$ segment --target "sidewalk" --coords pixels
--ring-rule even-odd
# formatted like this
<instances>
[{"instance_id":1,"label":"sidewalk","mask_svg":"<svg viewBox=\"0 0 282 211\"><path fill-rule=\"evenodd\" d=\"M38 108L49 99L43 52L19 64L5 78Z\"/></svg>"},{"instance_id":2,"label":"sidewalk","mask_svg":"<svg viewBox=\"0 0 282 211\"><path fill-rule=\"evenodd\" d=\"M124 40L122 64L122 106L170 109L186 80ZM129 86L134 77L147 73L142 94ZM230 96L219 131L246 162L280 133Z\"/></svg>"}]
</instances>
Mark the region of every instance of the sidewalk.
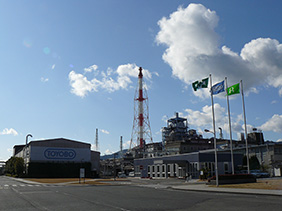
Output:
<instances>
[{"instance_id":1,"label":"sidewalk","mask_svg":"<svg viewBox=\"0 0 282 211\"><path fill-rule=\"evenodd\" d=\"M188 185L183 185L171 186L172 189L182 190L191 191L213 192L227 193L244 194L265 195L276 196L282 196L282 190L275 190L257 189L249 189L231 188L215 187L211 187L207 185L203 184L186 184Z\"/></svg>"},{"instance_id":2,"label":"sidewalk","mask_svg":"<svg viewBox=\"0 0 282 211\"><path fill-rule=\"evenodd\" d=\"M169 188L177 190L190 191L211 192L225 193L240 194L248 194L261 195L278 196L282 196L282 190L259 189L241 188L232 188L219 186L219 187L212 186L206 185L206 181L200 181L196 179L193 179L187 182L177 183L172 180L170 183L169 180L155 180L146 182L146 184L143 183L142 185L138 184L138 180L131 180L132 182L131 186L132 185L136 185L146 187L156 188L163 189Z\"/></svg>"}]
</instances>

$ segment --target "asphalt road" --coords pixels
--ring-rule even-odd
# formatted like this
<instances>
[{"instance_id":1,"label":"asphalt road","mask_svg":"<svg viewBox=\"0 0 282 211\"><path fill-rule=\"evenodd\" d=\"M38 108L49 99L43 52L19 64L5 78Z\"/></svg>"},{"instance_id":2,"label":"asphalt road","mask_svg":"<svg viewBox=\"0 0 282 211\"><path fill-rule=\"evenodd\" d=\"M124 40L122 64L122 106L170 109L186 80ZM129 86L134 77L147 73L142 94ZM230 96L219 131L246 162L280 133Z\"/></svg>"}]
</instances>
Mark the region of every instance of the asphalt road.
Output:
<instances>
[{"instance_id":1,"label":"asphalt road","mask_svg":"<svg viewBox=\"0 0 282 211\"><path fill-rule=\"evenodd\" d=\"M116 186L112 185L98 186L73 186L28 184L13 180L9 178L0 176L0 210L50 210L54 211L73 210L93 210L97 211L102 210L189 210L256 210L280 210L282 206L282 202L281 197L262 196L239 194L207 193L192 191L183 191L168 189L161 186L159 188L153 187L134 186L125 184Z\"/></svg>"}]
</instances>

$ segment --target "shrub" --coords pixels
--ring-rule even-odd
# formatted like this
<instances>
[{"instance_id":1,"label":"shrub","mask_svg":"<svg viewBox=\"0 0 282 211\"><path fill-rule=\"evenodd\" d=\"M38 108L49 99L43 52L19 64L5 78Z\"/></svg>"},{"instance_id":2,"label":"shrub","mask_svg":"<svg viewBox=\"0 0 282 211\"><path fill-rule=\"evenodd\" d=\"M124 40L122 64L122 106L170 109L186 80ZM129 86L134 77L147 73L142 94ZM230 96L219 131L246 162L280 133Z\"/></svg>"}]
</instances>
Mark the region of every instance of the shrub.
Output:
<instances>
[{"instance_id":1,"label":"shrub","mask_svg":"<svg viewBox=\"0 0 282 211\"><path fill-rule=\"evenodd\" d=\"M254 175L250 174L226 174L222 175L219 175L218 178L220 184L228 184L243 183L256 182L256 179ZM216 176L214 176L210 178L208 180L209 184L210 183L216 180Z\"/></svg>"},{"instance_id":2,"label":"shrub","mask_svg":"<svg viewBox=\"0 0 282 211\"><path fill-rule=\"evenodd\" d=\"M23 158L17 157L11 157L6 163L5 170L6 174L10 174L11 176L15 176L19 177L23 176L24 172L24 162Z\"/></svg>"}]
</instances>

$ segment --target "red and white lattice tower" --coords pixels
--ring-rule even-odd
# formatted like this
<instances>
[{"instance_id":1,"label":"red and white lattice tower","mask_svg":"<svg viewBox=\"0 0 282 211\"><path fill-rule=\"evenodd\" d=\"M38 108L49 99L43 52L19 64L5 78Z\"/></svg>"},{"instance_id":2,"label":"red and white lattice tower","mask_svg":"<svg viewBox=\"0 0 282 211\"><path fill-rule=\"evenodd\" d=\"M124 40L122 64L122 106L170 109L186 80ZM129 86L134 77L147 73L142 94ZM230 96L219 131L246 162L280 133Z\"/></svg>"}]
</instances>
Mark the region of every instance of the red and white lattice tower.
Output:
<instances>
[{"instance_id":1,"label":"red and white lattice tower","mask_svg":"<svg viewBox=\"0 0 282 211\"><path fill-rule=\"evenodd\" d=\"M148 100L147 92L145 88L144 89L143 78L142 69L140 66L139 70L138 81L138 86L135 93L134 102L134 116L132 132L130 145L130 149L134 149L132 148L143 150L146 143L147 142L152 142L152 136L149 119Z\"/></svg>"}]
</instances>

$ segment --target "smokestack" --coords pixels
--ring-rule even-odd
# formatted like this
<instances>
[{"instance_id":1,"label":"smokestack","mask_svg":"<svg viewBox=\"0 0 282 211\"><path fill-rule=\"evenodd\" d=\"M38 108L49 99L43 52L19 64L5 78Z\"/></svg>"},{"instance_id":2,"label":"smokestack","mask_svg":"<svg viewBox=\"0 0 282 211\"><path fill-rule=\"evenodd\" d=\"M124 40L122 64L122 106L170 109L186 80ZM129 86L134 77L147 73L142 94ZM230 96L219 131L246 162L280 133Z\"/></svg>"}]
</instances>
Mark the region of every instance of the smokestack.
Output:
<instances>
[{"instance_id":1,"label":"smokestack","mask_svg":"<svg viewBox=\"0 0 282 211\"><path fill-rule=\"evenodd\" d=\"M96 133L95 146L96 151L98 151L98 128L96 128Z\"/></svg>"},{"instance_id":2,"label":"smokestack","mask_svg":"<svg viewBox=\"0 0 282 211\"><path fill-rule=\"evenodd\" d=\"M133 147L137 147L140 149L140 153L144 149L145 141L151 141L152 143L152 136L149 119L148 98L146 90L144 87L143 82L143 78L142 67L139 68L138 81L138 85L135 93L134 102L134 116L132 132L130 144L130 150L133 145Z\"/></svg>"}]
</instances>

